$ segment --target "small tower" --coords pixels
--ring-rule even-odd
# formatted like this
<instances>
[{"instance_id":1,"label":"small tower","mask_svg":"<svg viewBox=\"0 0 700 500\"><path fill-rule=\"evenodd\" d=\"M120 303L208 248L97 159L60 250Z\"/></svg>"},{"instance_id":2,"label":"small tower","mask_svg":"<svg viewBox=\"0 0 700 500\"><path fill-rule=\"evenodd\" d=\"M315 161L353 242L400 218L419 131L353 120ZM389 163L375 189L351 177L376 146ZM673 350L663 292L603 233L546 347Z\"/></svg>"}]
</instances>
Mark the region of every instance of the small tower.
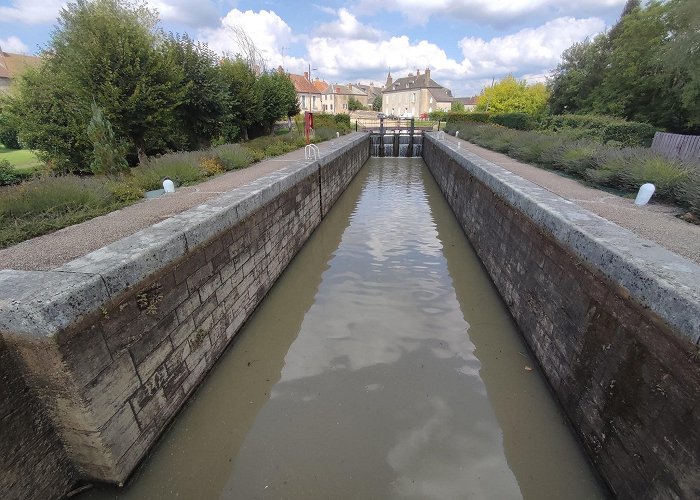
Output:
<instances>
[{"instance_id":1,"label":"small tower","mask_svg":"<svg viewBox=\"0 0 700 500\"><path fill-rule=\"evenodd\" d=\"M393 79L390 72L389 71L387 78L385 86L385 89L390 89L393 83Z\"/></svg>"}]
</instances>

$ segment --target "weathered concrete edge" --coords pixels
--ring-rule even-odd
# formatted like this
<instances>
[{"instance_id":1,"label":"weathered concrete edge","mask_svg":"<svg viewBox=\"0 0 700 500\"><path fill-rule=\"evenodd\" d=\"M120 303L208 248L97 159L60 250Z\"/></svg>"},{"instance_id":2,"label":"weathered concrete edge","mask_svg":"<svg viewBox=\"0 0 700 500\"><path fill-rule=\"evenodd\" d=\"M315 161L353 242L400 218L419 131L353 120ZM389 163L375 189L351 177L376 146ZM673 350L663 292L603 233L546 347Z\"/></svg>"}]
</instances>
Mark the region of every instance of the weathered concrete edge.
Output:
<instances>
[{"instance_id":1,"label":"weathered concrete edge","mask_svg":"<svg viewBox=\"0 0 700 500\"><path fill-rule=\"evenodd\" d=\"M318 175L318 170L367 139L368 133L353 133L319 145L321 155L319 160L300 160L200 205L176 215L49 271L0 270L0 334L6 332L15 335L26 335L37 338L53 335L86 316L97 311L106 303L169 264L181 258L197 246L213 238L216 234L242 220L286 190L309 176Z\"/></svg>"},{"instance_id":2,"label":"weathered concrete edge","mask_svg":"<svg viewBox=\"0 0 700 500\"><path fill-rule=\"evenodd\" d=\"M584 261L598 269L608 278L624 287L636 301L648 308L670 324L681 335L695 343L700 340L700 266L632 232L594 214L567 200L473 153L458 148L456 143L437 140L435 133L426 134L428 140L451 157L477 179L485 184L497 195L526 215L542 230L552 235Z\"/></svg>"}]
</instances>

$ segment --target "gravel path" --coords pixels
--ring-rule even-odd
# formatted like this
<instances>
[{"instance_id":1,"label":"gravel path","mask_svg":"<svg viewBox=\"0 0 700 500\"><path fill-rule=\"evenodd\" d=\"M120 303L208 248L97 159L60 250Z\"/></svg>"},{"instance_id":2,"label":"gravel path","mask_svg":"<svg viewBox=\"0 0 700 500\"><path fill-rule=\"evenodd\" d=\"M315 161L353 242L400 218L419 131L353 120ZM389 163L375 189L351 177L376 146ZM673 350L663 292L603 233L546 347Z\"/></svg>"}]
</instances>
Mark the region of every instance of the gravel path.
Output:
<instances>
[{"instance_id":1,"label":"gravel path","mask_svg":"<svg viewBox=\"0 0 700 500\"><path fill-rule=\"evenodd\" d=\"M625 198L603 191L586 186L577 181L538 167L515 160L503 154L495 152L454 137L446 136L446 140L451 142L460 141L460 147L470 151L577 204L586 209L635 233L695 262L700 263L700 226L683 221L676 216L684 212L679 208L659 203L651 203L645 206L636 206L633 199Z\"/></svg>"}]
</instances>

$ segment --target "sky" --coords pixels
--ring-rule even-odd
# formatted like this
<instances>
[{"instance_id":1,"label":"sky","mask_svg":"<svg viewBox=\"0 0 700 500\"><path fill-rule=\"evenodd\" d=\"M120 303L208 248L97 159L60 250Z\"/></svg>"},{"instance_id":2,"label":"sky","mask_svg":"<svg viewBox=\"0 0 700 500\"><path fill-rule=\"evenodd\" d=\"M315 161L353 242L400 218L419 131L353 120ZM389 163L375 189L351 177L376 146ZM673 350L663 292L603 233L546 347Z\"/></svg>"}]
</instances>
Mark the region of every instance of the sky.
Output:
<instances>
[{"instance_id":1,"label":"sky","mask_svg":"<svg viewBox=\"0 0 700 500\"><path fill-rule=\"evenodd\" d=\"M162 28L166 31L188 34L221 54L239 52L231 28L242 29L256 44L269 68L283 66L286 71L299 74L311 70L312 78L318 77L330 83L362 82L383 86L389 71L395 79L430 67L432 79L452 90L454 96L477 95L484 86L509 74L530 82L543 81L560 60L561 53L572 44L606 30L619 18L626 0L356 0L352 2L311 0L307 1L273 0L254 1L236 0L145 0L146 4L159 12ZM35 54L48 44L59 11L67 3L59 0L0 0L0 45L4 51Z\"/></svg>"}]
</instances>

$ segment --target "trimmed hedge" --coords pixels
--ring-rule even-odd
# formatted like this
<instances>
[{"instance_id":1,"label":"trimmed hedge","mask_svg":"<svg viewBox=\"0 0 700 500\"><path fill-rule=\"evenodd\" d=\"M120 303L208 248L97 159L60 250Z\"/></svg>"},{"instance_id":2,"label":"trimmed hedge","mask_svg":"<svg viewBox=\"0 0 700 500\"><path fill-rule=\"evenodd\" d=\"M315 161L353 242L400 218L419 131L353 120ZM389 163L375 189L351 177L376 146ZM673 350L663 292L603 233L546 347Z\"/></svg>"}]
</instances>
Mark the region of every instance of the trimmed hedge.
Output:
<instances>
[{"instance_id":1,"label":"trimmed hedge","mask_svg":"<svg viewBox=\"0 0 700 500\"><path fill-rule=\"evenodd\" d=\"M562 115L550 115L543 120L541 128L545 130L569 132L573 137L595 139L604 143L615 142L623 146L638 147L649 147L657 129L652 125L645 123L628 121L607 116L590 114L581 115L569 114Z\"/></svg>"},{"instance_id":2,"label":"trimmed hedge","mask_svg":"<svg viewBox=\"0 0 700 500\"><path fill-rule=\"evenodd\" d=\"M332 114L320 113L318 114L314 114L314 128L318 130L322 128L331 128L336 129L342 133L346 133L351 130L350 115L348 114ZM303 116L301 122L303 127Z\"/></svg>"},{"instance_id":3,"label":"trimmed hedge","mask_svg":"<svg viewBox=\"0 0 700 500\"><path fill-rule=\"evenodd\" d=\"M490 113L474 112L448 112L447 117L447 123L453 125L457 125L463 123L488 123L490 120Z\"/></svg>"},{"instance_id":4,"label":"trimmed hedge","mask_svg":"<svg viewBox=\"0 0 700 500\"><path fill-rule=\"evenodd\" d=\"M536 118L529 114L517 112L518 113L505 113L492 115L490 121L496 124L506 127L519 130L533 130L540 126Z\"/></svg>"}]
</instances>

